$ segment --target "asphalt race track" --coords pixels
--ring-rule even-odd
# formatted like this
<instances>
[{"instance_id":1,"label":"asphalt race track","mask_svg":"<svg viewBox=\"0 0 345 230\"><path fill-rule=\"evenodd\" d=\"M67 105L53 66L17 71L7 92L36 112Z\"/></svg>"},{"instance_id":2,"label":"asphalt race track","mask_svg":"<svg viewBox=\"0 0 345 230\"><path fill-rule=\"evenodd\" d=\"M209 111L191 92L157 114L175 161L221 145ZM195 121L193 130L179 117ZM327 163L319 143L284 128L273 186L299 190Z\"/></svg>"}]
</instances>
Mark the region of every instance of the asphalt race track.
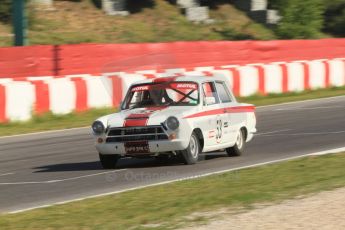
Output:
<instances>
[{"instance_id":1,"label":"asphalt race track","mask_svg":"<svg viewBox=\"0 0 345 230\"><path fill-rule=\"evenodd\" d=\"M119 168L115 170L102 170L98 160L98 155L94 148L89 129L84 128L64 131L0 138L0 212L7 212L47 205L58 202L126 189L173 179L182 178L269 161L281 159L345 146L345 96L332 98L257 108L258 133L252 142L248 143L246 153L240 157L228 157L223 153L212 153L195 165L188 166L175 163L167 164L161 164L153 159L145 159L139 160L126 158L120 161Z\"/></svg>"}]
</instances>

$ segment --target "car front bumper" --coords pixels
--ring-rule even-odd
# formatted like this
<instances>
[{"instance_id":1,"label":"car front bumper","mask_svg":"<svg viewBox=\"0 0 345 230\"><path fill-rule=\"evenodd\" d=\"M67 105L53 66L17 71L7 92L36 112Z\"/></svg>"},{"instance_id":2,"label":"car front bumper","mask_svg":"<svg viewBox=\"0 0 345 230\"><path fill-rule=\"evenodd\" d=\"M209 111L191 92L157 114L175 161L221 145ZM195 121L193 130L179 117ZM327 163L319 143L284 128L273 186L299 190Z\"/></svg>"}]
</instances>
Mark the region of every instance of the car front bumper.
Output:
<instances>
[{"instance_id":1,"label":"car front bumper","mask_svg":"<svg viewBox=\"0 0 345 230\"><path fill-rule=\"evenodd\" d=\"M170 152L183 150L187 148L190 140L174 139L175 140L164 140L154 141L140 142L138 146L138 142L129 142L123 143L125 142L106 143L96 144L96 148L100 154L117 154L122 156L149 155L153 155L166 152Z\"/></svg>"}]
</instances>

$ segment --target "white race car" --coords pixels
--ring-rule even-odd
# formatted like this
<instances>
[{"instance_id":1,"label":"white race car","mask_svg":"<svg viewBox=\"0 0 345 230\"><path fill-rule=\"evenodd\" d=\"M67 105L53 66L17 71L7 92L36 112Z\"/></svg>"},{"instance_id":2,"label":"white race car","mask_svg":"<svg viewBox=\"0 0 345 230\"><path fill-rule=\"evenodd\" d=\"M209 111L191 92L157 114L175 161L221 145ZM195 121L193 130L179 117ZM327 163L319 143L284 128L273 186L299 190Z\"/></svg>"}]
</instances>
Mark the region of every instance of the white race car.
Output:
<instances>
[{"instance_id":1,"label":"white race car","mask_svg":"<svg viewBox=\"0 0 345 230\"><path fill-rule=\"evenodd\" d=\"M195 164L200 153L222 150L226 151L229 156L239 156L243 151L245 143L251 140L256 130L255 106L248 104L238 103L232 93L228 83L224 78L196 76L173 77L158 78L141 81L131 85L121 105L120 112L98 118L92 125L92 132L95 139L95 146L99 153L101 163L104 168L114 168L121 157L139 157L154 156L158 157L171 156L179 156L187 164Z\"/></svg>"}]
</instances>

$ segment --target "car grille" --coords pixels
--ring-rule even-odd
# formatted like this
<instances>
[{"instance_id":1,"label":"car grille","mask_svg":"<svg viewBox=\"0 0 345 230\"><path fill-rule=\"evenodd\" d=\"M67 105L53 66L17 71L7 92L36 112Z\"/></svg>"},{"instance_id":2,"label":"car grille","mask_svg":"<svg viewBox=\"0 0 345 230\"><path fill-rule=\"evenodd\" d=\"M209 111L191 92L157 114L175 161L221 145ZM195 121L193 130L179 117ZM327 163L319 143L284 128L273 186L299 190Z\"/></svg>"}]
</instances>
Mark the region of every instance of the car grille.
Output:
<instances>
[{"instance_id":1,"label":"car grille","mask_svg":"<svg viewBox=\"0 0 345 230\"><path fill-rule=\"evenodd\" d=\"M169 138L168 137L161 126L147 126L145 127L130 127L112 128L109 130L106 141L107 143L118 142L142 141L162 140L166 140Z\"/></svg>"}]
</instances>

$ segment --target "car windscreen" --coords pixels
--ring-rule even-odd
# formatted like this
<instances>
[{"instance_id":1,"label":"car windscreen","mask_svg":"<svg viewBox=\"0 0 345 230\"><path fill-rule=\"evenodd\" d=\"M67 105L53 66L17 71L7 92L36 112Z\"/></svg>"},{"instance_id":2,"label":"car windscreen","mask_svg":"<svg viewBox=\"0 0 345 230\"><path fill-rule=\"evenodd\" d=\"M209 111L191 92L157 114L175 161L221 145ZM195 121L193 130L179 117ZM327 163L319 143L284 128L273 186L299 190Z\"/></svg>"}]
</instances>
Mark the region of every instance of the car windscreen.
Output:
<instances>
[{"instance_id":1,"label":"car windscreen","mask_svg":"<svg viewBox=\"0 0 345 230\"><path fill-rule=\"evenodd\" d=\"M130 88L124 101L122 109L128 109L149 107L166 106L194 106L199 104L199 93L198 84L194 82L178 82L174 82L154 83L147 84L135 85Z\"/></svg>"}]
</instances>

